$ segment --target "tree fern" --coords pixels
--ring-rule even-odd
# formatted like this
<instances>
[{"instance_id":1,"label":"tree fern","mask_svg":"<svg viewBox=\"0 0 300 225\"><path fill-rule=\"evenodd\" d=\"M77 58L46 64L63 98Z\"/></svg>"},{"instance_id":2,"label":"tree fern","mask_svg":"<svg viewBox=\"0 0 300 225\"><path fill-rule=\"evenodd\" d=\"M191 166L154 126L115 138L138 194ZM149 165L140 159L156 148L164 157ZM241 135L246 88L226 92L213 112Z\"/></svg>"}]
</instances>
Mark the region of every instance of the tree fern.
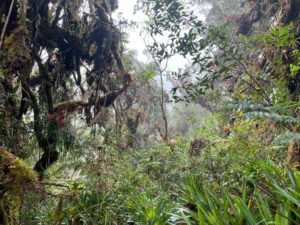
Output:
<instances>
[{"instance_id":1,"label":"tree fern","mask_svg":"<svg viewBox=\"0 0 300 225\"><path fill-rule=\"evenodd\" d=\"M270 109L266 106L262 104L244 103L232 103L224 106L223 109L225 111L235 110L239 110L244 112L251 111L265 111L270 112Z\"/></svg>"},{"instance_id":2,"label":"tree fern","mask_svg":"<svg viewBox=\"0 0 300 225\"><path fill-rule=\"evenodd\" d=\"M223 111L239 110L243 112L250 112L259 111L264 112L268 112L284 113L289 113L289 111L288 109L290 105L280 105L268 106L263 104L257 103L252 103L246 102L244 103L232 103L228 104L223 107ZM295 103L293 102L292 102L290 103ZM295 106L295 104L292 105Z\"/></svg>"},{"instance_id":3,"label":"tree fern","mask_svg":"<svg viewBox=\"0 0 300 225\"><path fill-rule=\"evenodd\" d=\"M290 108L294 108L300 105L298 102L290 102L286 104L282 105L283 104L272 106L267 106L263 104L259 104L249 103L241 103L227 104L223 109L224 111L237 110L244 112L239 118L250 119L271 120L285 125L289 125L296 126L300 125L300 119L299 119L288 114L292 114ZM300 133L287 132L277 136L272 143L277 145L278 144L283 144L287 143L292 140L300 141Z\"/></svg>"},{"instance_id":4,"label":"tree fern","mask_svg":"<svg viewBox=\"0 0 300 225\"><path fill-rule=\"evenodd\" d=\"M274 139L272 143L276 145L279 144L283 144L287 143L292 140L300 141L300 133L288 132L285 133L280 135L279 135Z\"/></svg>"},{"instance_id":5,"label":"tree fern","mask_svg":"<svg viewBox=\"0 0 300 225\"><path fill-rule=\"evenodd\" d=\"M247 119L263 119L270 120L282 123L293 125L300 125L300 120L294 117L285 115L281 115L276 113L258 112L249 112L244 114L241 116Z\"/></svg>"}]
</instances>

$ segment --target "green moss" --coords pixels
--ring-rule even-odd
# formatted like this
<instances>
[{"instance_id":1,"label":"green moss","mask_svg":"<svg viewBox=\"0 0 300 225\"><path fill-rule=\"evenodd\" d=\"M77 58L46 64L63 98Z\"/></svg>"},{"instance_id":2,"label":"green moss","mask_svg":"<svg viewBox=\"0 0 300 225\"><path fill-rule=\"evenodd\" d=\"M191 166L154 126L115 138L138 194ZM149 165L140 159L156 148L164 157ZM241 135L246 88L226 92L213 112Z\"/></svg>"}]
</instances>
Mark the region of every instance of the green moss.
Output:
<instances>
[{"instance_id":1,"label":"green moss","mask_svg":"<svg viewBox=\"0 0 300 225\"><path fill-rule=\"evenodd\" d=\"M35 171L25 162L12 154L7 150L3 148L0 148L0 193L2 193L2 200L5 196L5 201L7 202L8 208L8 216L9 224L18 224L20 208L21 204L21 196L24 191L30 189L30 187L36 187L38 183L37 175Z\"/></svg>"},{"instance_id":2,"label":"green moss","mask_svg":"<svg viewBox=\"0 0 300 225\"><path fill-rule=\"evenodd\" d=\"M31 57L29 48L26 43L25 38L28 34L27 29L23 26L19 26L7 37L5 39L3 43L2 51L0 53L0 64L6 74L11 74L8 72L12 72L11 69L18 66L22 66L29 61Z\"/></svg>"},{"instance_id":3,"label":"green moss","mask_svg":"<svg viewBox=\"0 0 300 225\"><path fill-rule=\"evenodd\" d=\"M5 149L4 148L0 148L0 180L1 187L3 187L8 191L11 193L21 193L28 185L32 185L34 186L36 185L38 180L36 172L25 162L22 160L16 157Z\"/></svg>"},{"instance_id":4,"label":"green moss","mask_svg":"<svg viewBox=\"0 0 300 225\"><path fill-rule=\"evenodd\" d=\"M10 223L10 224L14 225L15 223L16 225L19 224L20 210L22 201L21 199L21 195L19 194L13 194L15 195L11 195L7 196L7 202L9 206L8 215Z\"/></svg>"}]
</instances>

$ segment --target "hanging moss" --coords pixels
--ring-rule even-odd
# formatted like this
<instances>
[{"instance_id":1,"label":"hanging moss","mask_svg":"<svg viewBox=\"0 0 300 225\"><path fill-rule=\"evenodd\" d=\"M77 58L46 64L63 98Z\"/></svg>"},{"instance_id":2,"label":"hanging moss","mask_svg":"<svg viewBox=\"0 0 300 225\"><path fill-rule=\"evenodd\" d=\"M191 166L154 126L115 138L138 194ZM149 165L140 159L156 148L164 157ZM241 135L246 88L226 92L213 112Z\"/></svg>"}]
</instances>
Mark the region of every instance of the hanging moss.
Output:
<instances>
[{"instance_id":1,"label":"hanging moss","mask_svg":"<svg viewBox=\"0 0 300 225\"><path fill-rule=\"evenodd\" d=\"M30 61L30 51L27 45L25 40L28 33L25 27L23 26L19 26L4 40L2 53L0 55L1 63L4 68L8 68L13 71L5 71L9 73L14 73L14 68L18 68L25 65Z\"/></svg>"}]
</instances>

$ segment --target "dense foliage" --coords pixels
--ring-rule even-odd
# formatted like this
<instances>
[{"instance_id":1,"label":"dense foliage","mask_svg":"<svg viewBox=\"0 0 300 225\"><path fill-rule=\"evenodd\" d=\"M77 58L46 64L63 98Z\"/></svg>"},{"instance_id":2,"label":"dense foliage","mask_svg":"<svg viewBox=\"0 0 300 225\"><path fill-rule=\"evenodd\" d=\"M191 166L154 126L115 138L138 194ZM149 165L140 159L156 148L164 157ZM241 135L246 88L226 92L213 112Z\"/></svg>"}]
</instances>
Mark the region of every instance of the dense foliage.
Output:
<instances>
[{"instance_id":1,"label":"dense foliage","mask_svg":"<svg viewBox=\"0 0 300 225\"><path fill-rule=\"evenodd\" d=\"M141 62L134 51L125 48L126 34L132 32L129 22L116 20L113 14L118 9L118 0L42 0L3 0L0 6L0 224L131 224L152 225L175 224L187 225L198 224L224 225L261 224L292 225L300 224L300 120L299 116L300 72L300 0L274 0L203 0L138 0L135 9L147 16L143 31L146 52L151 61ZM169 64L175 56L186 62L185 68L174 71Z\"/></svg>"}]
</instances>

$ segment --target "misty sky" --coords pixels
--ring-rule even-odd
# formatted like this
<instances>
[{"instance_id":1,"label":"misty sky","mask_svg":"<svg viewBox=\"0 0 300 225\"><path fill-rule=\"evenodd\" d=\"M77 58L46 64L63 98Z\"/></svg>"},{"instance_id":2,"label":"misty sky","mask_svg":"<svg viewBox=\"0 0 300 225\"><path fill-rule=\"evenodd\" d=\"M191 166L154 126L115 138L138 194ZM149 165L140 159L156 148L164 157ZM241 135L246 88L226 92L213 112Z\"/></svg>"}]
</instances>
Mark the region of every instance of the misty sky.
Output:
<instances>
[{"instance_id":1,"label":"misty sky","mask_svg":"<svg viewBox=\"0 0 300 225\"><path fill-rule=\"evenodd\" d=\"M136 50L138 55L138 60L141 61L145 62L149 61L149 58L145 55L143 54L145 50L145 46L143 38L141 35L141 30L144 25L144 21L147 19L146 17L142 12L134 13L134 8L136 1L137 0L120 0L119 3L119 7L116 13L115 12L115 16L116 18L120 12L121 16L130 21L136 22L141 26L137 29L129 31L129 38L128 40L129 42L126 47L129 49ZM185 66L186 61L181 57L176 56L171 59L170 58L168 65L168 70L176 70Z\"/></svg>"}]
</instances>

